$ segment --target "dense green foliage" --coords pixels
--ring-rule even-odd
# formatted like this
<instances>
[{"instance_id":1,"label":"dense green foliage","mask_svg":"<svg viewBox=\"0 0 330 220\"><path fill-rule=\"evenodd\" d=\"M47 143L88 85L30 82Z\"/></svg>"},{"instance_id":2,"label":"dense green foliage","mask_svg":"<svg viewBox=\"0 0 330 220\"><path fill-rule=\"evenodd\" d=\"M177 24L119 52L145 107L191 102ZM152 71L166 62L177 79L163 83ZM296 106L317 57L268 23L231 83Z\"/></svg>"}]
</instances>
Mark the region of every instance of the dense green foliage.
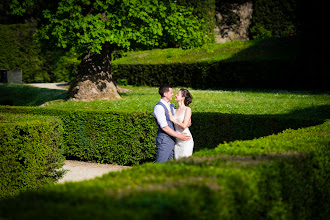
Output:
<instances>
[{"instance_id":1,"label":"dense green foliage","mask_svg":"<svg viewBox=\"0 0 330 220\"><path fill-rule=\"evenodd\" d=\"M317 126L312 126L308 128L300 128L296 130L291 128L277 134L273 134L268 136L259 137L249 140L244 141L240 140L236 140L231 142L227 142L220 144L214 149L204 149L198 152L196 152L195 156L215 156L221 154L238 156L239 155L243 156L248 155L261 155L274 154L284 152L294 152L292 153L302 152L309 153L315 150L318 146L310 147L316 143L317 143L323 146L329 146L330 142L328 142L329 134L322 132L329 129L329 120L321 125ZM328 152L330 149L322 149Z\"/></svg>"},{"instance_id":2,"label":"dense green foliage","mask_svg":"<svg viewBox=\"0 0 330 220\"><path fill-rule=\"evenodd\" d=\"M45 20L37 34L38 38L43 44L57 47L65 49L73 48L83 54L95 52L99 53L103 50L108 50L109 55L114 49L118 49L161 47L165 47L169 45L179 45L183 47L193 47L200 46L210 39L208 33L204 33L201 28L206 21L194 17L192 8L183 7L171 1L138 1L134 0L119 1L115 0L109 1L92 1L63 0L59 2L57 7L42 9ZM19 8L19 3L13 7L14 11ZM27 2L35 2L32 0Z\"/></svg>"},{"instance_id":3,"label":"dense green foliage","mask_svg":"<svg viewBox=\"0 0 330 220\"><path fill-rule=\"evenodd\" d=\"M187 7L192 7L193 9L193 14L200 20L204 21L203 25L200 28L204 31L202 32L207 33L209 34L211 39L209 40L213 41L214 36L215 18L214 20L215 14L215 1L217 0L196 0L192 1L188 0L176 0L176 3L182 6Z\"/></svg>"},{"instance_id":4,"label":"dense green foliage","mask_svg":"<svg viewBox=\"0 0 330 220\"><path fill-rule=\"evenodd\" d=\"M250 35L254 38L262 38L275 36L286 37L292 29L294 35L300 35L302 30L303 21L301 16L307 16L302 13L302 4L306 4L300 1L294 0L253 0L253 7L252 24L250 30Z\"/></svg>"},{"instance_id":5,"label":"dense green foliage","mask_svg":"<svg viewBox=\"0 0 330 220\"><path fill-rule=\"evenodd\" d=\"M37 8L34 1L13 1L11 8L15 14L34 13L34 16L41 16L44 9L44 15L37 20L43 24L48 19L52 21L42 29L38 29L38 38L42 43L42 52L39 44L35 43L33 35L37 31L35 20L31 24L5 25L0 26L1 33L7 33L1 40L0 49L1 55L0 67L8 70L23 69L23 82L51 82L72 81L73 71L79 63L78 56L74 51L79 51L85 53L89 50L99 52L104 44L110 44L112 49L119 48L141 48L175 46L180 45L184 47L198 46L210 41L213 37L198 31L206 21L202 16L206 16L204 7L199 7L203 12L197 12L193 15L190 9L166 1L158 3L153 1L144 5L136 1L114 2L105 5L101 1L93 2L93 13L86 13L91 3L87 0L76 4L71 1L62 1L58 6L51 3L40 2ZM104 10L109 12L107 19L103 17ZM67 52L62 52L55 47L64 48ZM121 16L128 11L129 16ZM194 16L199 16L199 20L195 20ZM206 29L201 28L206 33Z\"/></svg>"},{"instance_id":6,"label":"dense green foliage","mask_svg":"<svg viewBox=\"0 0 330 220\"><path fill-rule=\"evenodd\" d=\"M244 156L232 156L220 155L214 150L212 156L192 157L164 164L156 164L148 163L117 173L110 173L102 177L89 181L56 185L32 192L22 194L16 198L0 201L1 218L30 219L42 217L49 219L67 218L94 219L208 219L327 219L330 214L327 208L329 193L329 158L330 124L327 122L321 125L297 130L290 130L278 135L269 137L267 144L267 149L273 149L276 153L268 153L268 150L259 151L257 155L255 149L263 149L267 136L263 140L243 141L231 147L238 152L241 147L245 148ZM292 147L286 147L289 142ZM223 148L222 144L217 148Z\"/></svg>"},{"instance_id":7,"label":"dense green foliage","mask_svg":"<svg viewBox=\"0 0 330 220\"><path fill-rule=\"evenodd\" d=\"M79 63L76 56L73 52L63 53L55 50L53 51L46 50L42 51L40 44L36 43L33 36L36 30L36 26L35 21L31 23L21 24L4 25L0 24L0 32L4 33L0 40L0 68L10 71L21 69L23 73L23 82L29 83L30 82L56 82L71 81L73 74L73 69L76 68Z\"/></svg>"},{"instance_id":8,"label":"dense green foliage","mask_svg":"<svg viewBox=\"0 0 330 220\"><path fill-rule=\"evenodd\" d=\"M45 68L45 58L41 54L40 48L37 44L33 42L33 35L36 29L35 24L0 25L0 33L3 33L0 39L0 69L8 69L8 71L22 69L24 82L49 82L50 78Z\"/></svg>"},{"instance_id":9,"label":"dense green foliage","mask_svg":"<svg viewBox=\"0 0 330 220\"><path fill-rule=\"evenodd\" d=\"M303 127L306 127L323 123L323 120L317 119L311 119L295 118L276 116L268 116L246 115L227 114L211 113L194 113L192 117L193 125L190 129L193 135L195 144L193 149L196 151L207 148L213 149L220 143L238 140L247 140L265 136L277 133L289 128L295 129Z\"/></svg>"},{"instance_id":10,"label":"dense green foliage","mask_svg":"<svg viewBox=\"0 0 330 220\"><path fill-rule=\"evenodd\" d=\"M155 157L155 140L157 127L151 112L104 111L88 110L76 110L70 109L64 110L52 108L5 107L1 106L0 111L18 114L33 114L57 116L63 121L64 132L63 147L68 158L76 158L80 160L90 161L94 161L102 163L110 163L123 165L140 164L147 161L154 161ZM315 118L307 120L300 118L295 119L284 117L258 116L231 115L215 113L194 113L192 119L194 126L191 126L191 131L195 140L195 151L206 148L214 148L220 143L227 141L252 139L255 137L260 137L276 133L288 128L296 129L301 127L305 127L322 123L324 120Z\"/></svg>"},{"instance_id":11,"label":"dense green foliage","mask_svg":"<svg viewBox=\"0 0 330 220\"><path fill-rule=\"evenodd\" d=\"M1 106L0 111L10 113L46 115L49 116L56 116L62 120L64 129L63 134L63 147L65 155L69 158L77 159L87 161L94 161L102 163L109 163L125 165L138 164L147 161L152 161L155 156L155 138L157 129L153 118L150 113L102 111L78 110L68 110L41 108L13 107L7 107Z\"/></svg>"},{"instance_id":12,"label":"dense green foliage","mask_svg":"<svg viewBox=\"0 0 330 220\"><path fill-rule=\"evenodd\" d=\"M63 129L61 120L51 117L26 115L16 114L7 114L0 113L0 137L1 141L0 148L0 199L5 197L18 195L20 192L33 189L39 188L47 184L55 182L62 177L63 171L59 170L64 164L63 152L61 150Z\"/></svg>"}]
</instances>

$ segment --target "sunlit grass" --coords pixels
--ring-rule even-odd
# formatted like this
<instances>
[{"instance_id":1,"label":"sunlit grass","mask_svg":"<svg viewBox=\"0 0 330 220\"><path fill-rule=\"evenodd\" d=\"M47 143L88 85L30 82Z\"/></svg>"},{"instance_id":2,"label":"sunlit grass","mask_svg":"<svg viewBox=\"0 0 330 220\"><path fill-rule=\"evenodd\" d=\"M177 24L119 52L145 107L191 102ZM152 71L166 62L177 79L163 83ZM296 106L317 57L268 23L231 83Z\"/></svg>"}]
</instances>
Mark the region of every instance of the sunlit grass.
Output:
<instances>
[{"instance_id":1,"label":"sunlit grass","mask_svg":"<svg viewBox=\"0 0 330 220\"><path fill-rule=\"evenodd\" d=\"M199 90L188 88L191 92L193 96L193 100L190 106L194 112L214 112L228 114L261 115L290 115L290 117L318 117L325 118L329 117L330 111L330 94L325 92L323 93L315 93L304 91L298 92L294 92L283 90L205 90ZM133 91L132 93L125 93L121 94L121 99L110 100L80 101L65 101L66 92L62 90L41 89L25 85L8 85L2 84L0 87L1 96L0 101L0 105L29 106L40 106L44 104L45 108L76 109L104 110L115 111L152 111L154 106L160 99L157 87L151 87L121 86L127 88ZM173 89L175 94L180 88L178 87ZM172 103L177 106L173 96Z\"/></svg>"},{"instance_id":2,"label":"sunlit grass","mask_svg":"<svg viewBox=\"0 0 330 220\"><path fill-rule=\"evenodd\" d=\"M193 96L193 100L190 106L194 112L214 112L230 114L242 114L249 115L253 114L262 115L292 114L291 116L295 116L299 117L308 114L309 117L313 117L311 110L316 118L326 114L330 113L323 110L330 108L330 97L328 93L316 94L305 92L292 92L280 90L278 91L271 90L267 91L236 91L214 90L196 90L189 88ZM60 100L51 103L47 108L69 108L109 110L152 111L154 106L160 99L158 92L158 88L154 87L146 87L124 86L134 91L131 93L121 94L122 99L112 100L100 100L85 102L68 101ZM178 92L179 88L174 88L174 93ZM173 97L172 104L177 105Z\"/></svg>"}]
</instances>

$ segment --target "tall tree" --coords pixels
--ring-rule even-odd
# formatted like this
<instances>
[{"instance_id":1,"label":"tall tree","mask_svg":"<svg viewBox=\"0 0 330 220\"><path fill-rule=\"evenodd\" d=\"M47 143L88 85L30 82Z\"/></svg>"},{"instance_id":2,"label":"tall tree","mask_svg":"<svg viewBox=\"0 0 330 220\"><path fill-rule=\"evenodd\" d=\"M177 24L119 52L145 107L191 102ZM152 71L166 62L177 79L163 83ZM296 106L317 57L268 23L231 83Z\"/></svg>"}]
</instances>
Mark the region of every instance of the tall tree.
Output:
<instances>
[{"instance_id":1,"label":"tall tree","mask_svg":"<svg viewBox=\"0 0 330 220\"><path fill-rule=\"evenodd\" d=\"M184 48L197 47L210 40L208 33L203 33L201 27L206 21L199 19L193 15L193 8L187 8L176 4L175 1L167 0L60 0L55 7L47 7L42 9L43 14L42 23L36 35L39 41L50 48L57 47L66 50L74 49L81 54L81 63L77 71L77 75L76 80L71 83L68 93L68 97L81 100L104 99L108 99L114 97L120 98L111 73L111 55L115 50L144 49L156 47L162 48L172 45L178 45ZM14 14L22 14L26 8L35 7L37 1L40 2L44 0L12 0L11 8ZM42 4L47 6L52 4Z\"/></svg>"}]
</instances>

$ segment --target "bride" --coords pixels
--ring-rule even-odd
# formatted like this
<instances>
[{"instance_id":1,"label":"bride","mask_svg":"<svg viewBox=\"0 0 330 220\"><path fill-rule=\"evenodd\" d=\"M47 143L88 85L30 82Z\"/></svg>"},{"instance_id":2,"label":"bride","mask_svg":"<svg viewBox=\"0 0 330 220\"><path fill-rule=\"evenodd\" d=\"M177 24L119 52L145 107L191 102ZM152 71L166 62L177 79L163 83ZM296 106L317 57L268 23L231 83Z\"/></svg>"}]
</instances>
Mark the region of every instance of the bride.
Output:
<instances>
[{"instance_id":1,"label":"bride","mask_svg":"<svg viewBox=\"0 0 330 220\"><path fill-rule=\"evenodd\" d=\"M176 138L175 148L174 149L174 153L175 159L178 159L183 157L187 157L191 156L193 151L194 143L192 136L188 127L190 124L192 112L190 107L188 107L189 105L192 101L192 97L190 93L187 89L180 89L176 95L175 96L175 100L178 104L178 108L174 110L174 117L169 111L170 120L174 123L176 132L181 133L185 133L190 136L191 136L191 139L187 141L183 141L180 139Z\"/></svg>"}]
</instances>

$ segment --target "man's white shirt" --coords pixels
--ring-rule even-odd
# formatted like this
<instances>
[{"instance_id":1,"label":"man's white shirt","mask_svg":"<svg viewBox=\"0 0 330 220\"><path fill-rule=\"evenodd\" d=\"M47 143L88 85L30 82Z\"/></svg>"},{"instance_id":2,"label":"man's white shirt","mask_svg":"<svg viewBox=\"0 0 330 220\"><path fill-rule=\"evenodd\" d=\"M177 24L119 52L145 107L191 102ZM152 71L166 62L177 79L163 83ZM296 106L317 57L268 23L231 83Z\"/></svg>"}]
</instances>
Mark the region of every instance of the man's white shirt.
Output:
<instances>
[{"instance_id":1,"label":"man's white shirt","mask_svg":"<svg viewBox=\"0 0 330 220\"><path fill-rule=\"evenodd\" d=\"M157 105L154 107L153 114L161 128L168 126L168 125L165 114L165 110L162 105ZM162 99L159 101L162 102L167 108L169 112L171 111L170 108L170 102L166 102Z\"/></svg>"}]
</instances>

